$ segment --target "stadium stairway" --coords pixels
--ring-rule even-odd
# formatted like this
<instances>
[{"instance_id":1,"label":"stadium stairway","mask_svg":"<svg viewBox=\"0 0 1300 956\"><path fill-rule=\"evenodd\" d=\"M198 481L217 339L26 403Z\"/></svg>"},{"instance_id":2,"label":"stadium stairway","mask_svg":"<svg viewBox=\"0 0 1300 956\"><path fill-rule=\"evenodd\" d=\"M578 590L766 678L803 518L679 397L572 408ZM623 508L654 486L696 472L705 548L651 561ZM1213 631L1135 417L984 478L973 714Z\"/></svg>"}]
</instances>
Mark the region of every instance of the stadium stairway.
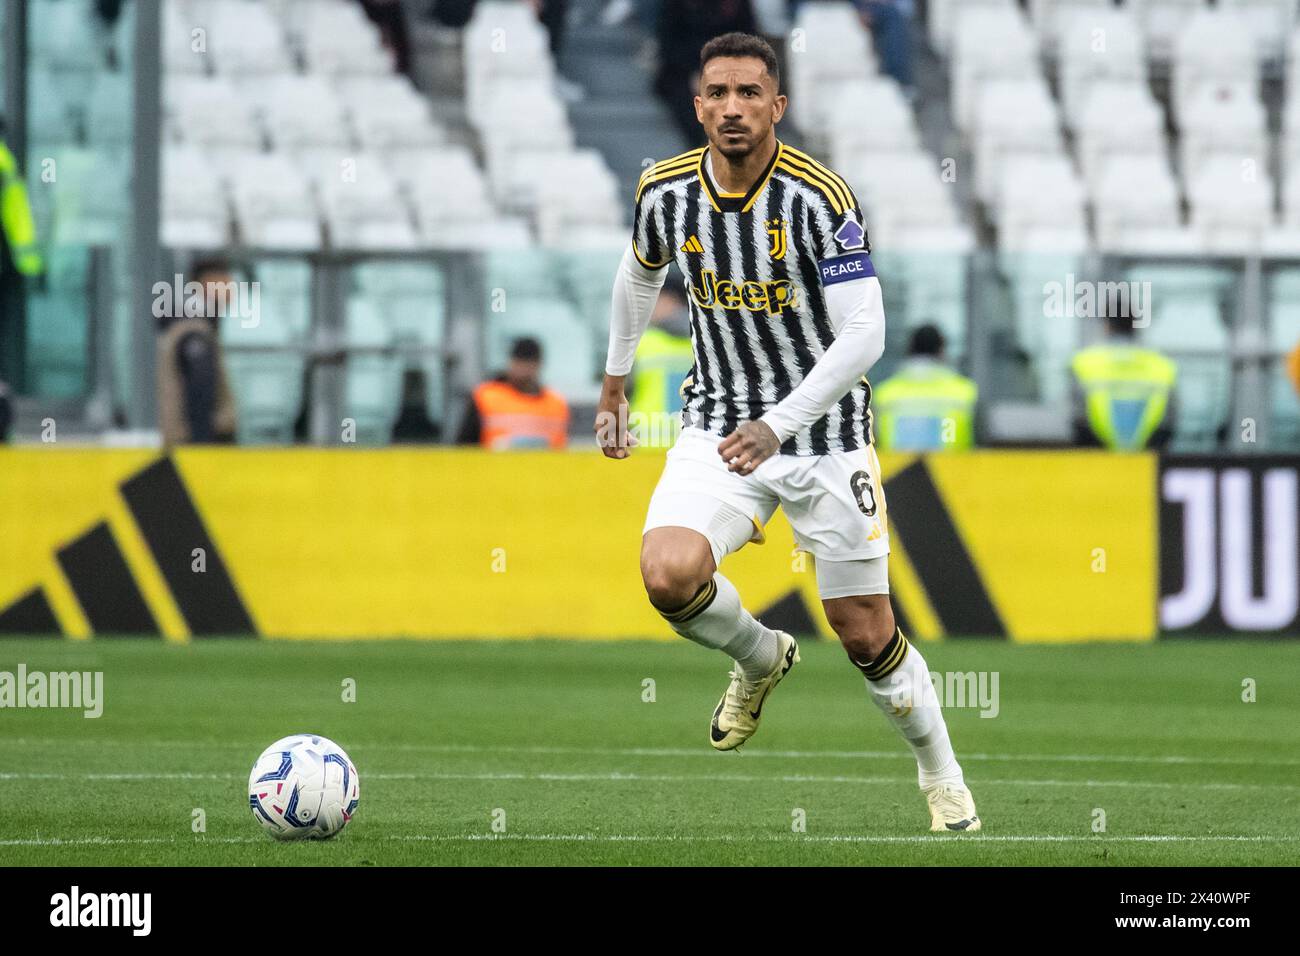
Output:
<instances>
[{"instance_id":1,"label":"stadium stairway","mask_svg":"<svg viewBox=\"0 0 1300 956\"><path fill-rule=\"evenodd\" d=\"M567 105L578 145L599 150L618 179L622 195L632 197L646 159L663 160L688 148L652 88L653 78L636 56L645 39L640 30L629 24L611 28L588 18L572 17L559 65L561 74L584 87L586 98ZM626 218L631 215L630 197Z\"/></svg>"}]
</instances>

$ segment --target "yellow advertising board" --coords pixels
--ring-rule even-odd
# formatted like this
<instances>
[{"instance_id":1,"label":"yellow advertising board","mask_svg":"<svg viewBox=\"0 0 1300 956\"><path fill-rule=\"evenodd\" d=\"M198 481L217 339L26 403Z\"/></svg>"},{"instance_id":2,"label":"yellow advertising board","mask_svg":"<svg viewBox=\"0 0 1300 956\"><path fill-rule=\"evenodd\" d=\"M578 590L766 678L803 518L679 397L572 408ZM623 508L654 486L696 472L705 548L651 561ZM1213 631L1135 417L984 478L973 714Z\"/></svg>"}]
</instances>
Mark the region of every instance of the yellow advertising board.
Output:
<instances>
[{"instance_id":1,"label":"yellow advertising board","mask_svg":"<svg viewBox=\"0 0 1300 956\"><path fill-rule=\"evenodd\" d=\"M189 448L167 457L146 450L27 448L0 449L0 633L89 636L138 632L178 640L231 634L279 638L610 638L674 637L646 599L637 567L644 510L663 464L663 453L645 450L617 463L592 452L487 452L436 448L346 449ZM1023 640L1151 639L1155 633L1157 570L1155 458L1084 452L983 452L935 457L881 456L891 525L890 587L903 629L924 638L976 634ZM774 626L831 637L817 597L814 560L796 550L790 529L778 512L762 545L748 545L722 566L752 611Z\"/></svg>"}]
</instances>

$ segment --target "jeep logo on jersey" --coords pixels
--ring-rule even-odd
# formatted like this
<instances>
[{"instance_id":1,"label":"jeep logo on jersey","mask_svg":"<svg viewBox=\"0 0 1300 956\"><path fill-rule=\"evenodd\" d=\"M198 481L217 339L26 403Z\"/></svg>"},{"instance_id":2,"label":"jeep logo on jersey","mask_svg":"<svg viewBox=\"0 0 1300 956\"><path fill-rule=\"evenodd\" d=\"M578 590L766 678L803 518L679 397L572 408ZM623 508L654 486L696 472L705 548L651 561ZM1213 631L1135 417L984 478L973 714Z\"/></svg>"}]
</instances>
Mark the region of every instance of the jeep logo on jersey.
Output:
<instances>
[{"instance_id":1,"label":"jeep logo on jersey","mask_svg":"<svg viewBox=\"0 0 1300 956\"><path fill-rule=\"evenodd\" d=\"M729 310L765 311L770 315L780 314L787 307L798 307L796 288L787 280L771 281L767 282L747 281L738 283L729 279L719 279L713 270L702 270L700 284L690 283L691 298L702 308L718 307Z\"/></svg>"},{"instance_id":2,"label":"jeep logo on jersey","mask_svg":"<svg viewBox=\"0 0 1300 956\"><path fill-rule=\"evenodd\" d=\"M845 213L840 226L833 235L840 248L845 251L861 249L864 245L865 231L863 227L857 220L854 213L851 209Z\"/></svg>"},{"instance_id":3,"label":"jeep logo on jersey","mask_svg":"<svg viewBox=\"0 0 1300 956\"><path fill-rule=\"evenodd\" d=\"M859 509L868 517L873 517L877 509L873 485L869 473L862 470L853 473L850 479L851 491L858 504Z\"/></svg>"}]
</instances>

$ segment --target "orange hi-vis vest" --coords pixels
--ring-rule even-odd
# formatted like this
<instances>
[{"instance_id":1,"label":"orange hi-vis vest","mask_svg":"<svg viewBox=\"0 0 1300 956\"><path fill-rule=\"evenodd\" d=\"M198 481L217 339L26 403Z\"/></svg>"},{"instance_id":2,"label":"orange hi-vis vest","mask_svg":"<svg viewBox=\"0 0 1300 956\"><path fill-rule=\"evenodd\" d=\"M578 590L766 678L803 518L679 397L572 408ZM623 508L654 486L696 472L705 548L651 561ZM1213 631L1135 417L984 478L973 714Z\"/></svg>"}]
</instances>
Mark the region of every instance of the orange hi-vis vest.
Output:
<instances>
[{"instance_id":1,"label":"orange hi-vis vest","mask_svg":"<svg viewBox=\"0 0 1300 956\"><path fill-rule=\"evenodd\" d=\"M560 449L566 447L569 413L567 403L560 394L544 386L539 394L531 395L521 392L506 382L490 381L478 385L473 394L481 422L481 446L490 449L545 448Z\"/></svg>"}]
</instances>

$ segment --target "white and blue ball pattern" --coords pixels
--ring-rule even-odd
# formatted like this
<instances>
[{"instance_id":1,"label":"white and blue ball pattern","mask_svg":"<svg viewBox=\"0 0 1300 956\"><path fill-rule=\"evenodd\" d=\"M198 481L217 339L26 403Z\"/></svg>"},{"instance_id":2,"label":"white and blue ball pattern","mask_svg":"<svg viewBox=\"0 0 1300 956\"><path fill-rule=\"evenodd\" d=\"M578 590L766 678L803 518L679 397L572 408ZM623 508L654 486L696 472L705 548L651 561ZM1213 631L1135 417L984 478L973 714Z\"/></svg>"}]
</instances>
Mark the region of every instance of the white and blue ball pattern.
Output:
<instances>
[{"instance_id":1,"label":"white and blue ball pattern","mask_svg":"<svg viewBox=\"0 0 1300 956\"><path fill-rule=\"evenodd\" d=\"M249 804L253 816L271 836L281 840L329 838L339 832L353 816L359 803L359 779L355 767L342 748L327 738L317 735L302 734L286 737L269 746L256 761L249 778Z\"/></svg>"}]
</instances>

